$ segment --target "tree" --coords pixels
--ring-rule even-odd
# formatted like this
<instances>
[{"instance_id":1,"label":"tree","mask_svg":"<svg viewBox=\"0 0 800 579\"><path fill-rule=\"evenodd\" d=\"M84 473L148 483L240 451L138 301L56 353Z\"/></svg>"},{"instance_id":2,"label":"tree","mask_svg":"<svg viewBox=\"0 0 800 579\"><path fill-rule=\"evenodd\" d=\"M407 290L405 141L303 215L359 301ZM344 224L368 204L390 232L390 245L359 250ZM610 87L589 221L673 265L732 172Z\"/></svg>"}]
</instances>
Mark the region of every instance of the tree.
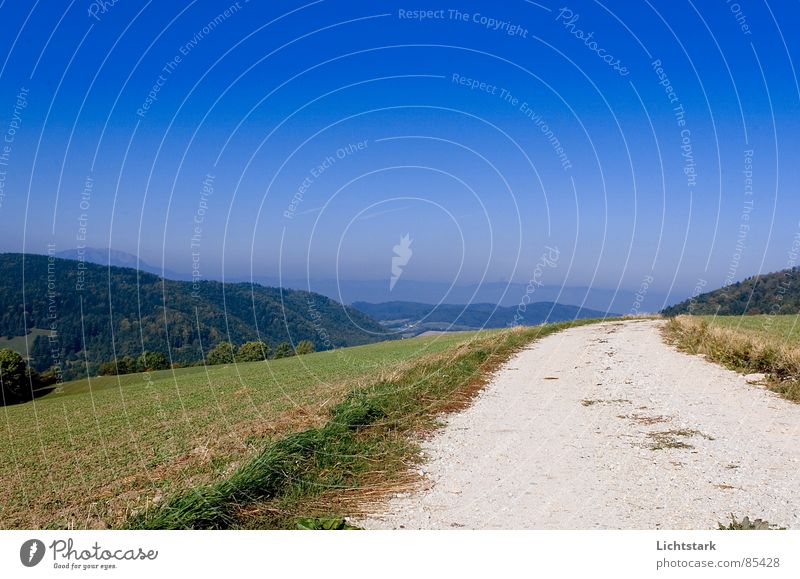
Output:
<instances>
[{"instance_id":1,"label":"tree","mask_svg":"<svg viewBox=\"0 0 800 579\"><path fill-rule=\"evenodd\" d=\"M2 389L0 400L5 404L16 403L30 398L30 386L28 382L29 375L26 363L18 353L9 349L5 348L0 350L0 385Z\"/></svg>"},{"instance_id":2,"label":"tree","mask_svg":"<svg viewBox=\"0 0 800 579\"><path fill-rule=\"evenodd\" d=\"M212 365L233 363L234 359L234 348L232 344L226 340L217 344L207 355L207 364Z\"/></svg>"},{"instance_id":3,"label":"tree","mask_svg":"<svg viewBox=\"0 0 800 579\"><path fill-rule=\"evenodd\" d=\"M277 359L282 358L293 356L294 352L291 346L288 342L283 342L278 345L276 349L273 357Z\"/></svg>"},{"instance_id":4,"label":"tree","mask_svg":"<svg viewBox=\"0 0 800 579\"><path fill-rule=\"evenodd\" d=\"M101 376L112 376L118 374L118 369L117 364L113 361L109 362L101 363L98 373Z\"/></svg>"},{"instance_id":5,"label":"tree","mask_svg":"<svg viewBox=\"0 0 800 579\"><path fill-rule=\"evenodd\" d=\"M237 352L236 357L237 362L248 362L261 361L268 358L270 351L269 345L262 341L251 341L245 343L240 346Z\"/></svg>"},{"instance_id":6,"label":"tree","mask_svg":"<svg viewBox=\"0 0 800 579\"><path fill-rule=\"evenodd\" d=\"M142 367L144 371L150 371L163 370L168 368L168 362L166 356L160 352L144 351L140 358Z\"/></svg>"},{"instance_id":7,"label":"tree","mask_svg":"<svg viewBox=\"0 0 800 579\"><path fill-rule=\"evenodd\" d=\"M316 351L315 345L312 341L308 340L302 340L296 345L295 351L297 355L302 355L312 353Z\"/></svg>"},{"instance_id":8,"label":"tree","mask_svg":"<svg viewBox=\"0 0 800 579\"><path fill-rule=\"evenodd\" d=\"M142 371L141 361L136 359L129 355L127 355L117 360L117 366L120 374L128 374Z\"/></svg>"},{"instance_id":9,"label":"tree","mask_svg":"<svg viewBox=\"0 0 800 579\"><path fill-rule=\"evenodd\" d=\"M148 369L153 370L164 369L166 364L166 358L163 354L156 352L146 352L138 360L129 355L101 364L99 368L99 375L123 375L141 371L145 368L144 358L147 358L148 364L152 365Z\"/></svg>"}]
</instances>

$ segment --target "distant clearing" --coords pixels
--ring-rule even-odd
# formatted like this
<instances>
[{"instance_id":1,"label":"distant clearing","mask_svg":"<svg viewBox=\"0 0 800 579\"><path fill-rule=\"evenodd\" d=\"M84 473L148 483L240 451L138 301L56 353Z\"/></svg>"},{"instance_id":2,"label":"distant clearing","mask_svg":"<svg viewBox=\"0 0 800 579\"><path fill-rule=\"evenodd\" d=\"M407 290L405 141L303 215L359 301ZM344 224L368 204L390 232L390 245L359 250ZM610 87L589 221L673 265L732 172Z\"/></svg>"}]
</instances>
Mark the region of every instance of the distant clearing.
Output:
<instances>
[{"instance_id":1,"label":"distant clearing","mask_svg":"<svg viewBox=\"0 0 800 579\"><path fill-rule=\"evenodd\" d=\"M18 353L24 357L28 356L35 340L38 336L47 337L51 333L47 330L34 328L28 332L27 336L17 336L9 338L8 336L0 337L0 349L4 348L8 348Z\"/></svg>"}]
</instances>

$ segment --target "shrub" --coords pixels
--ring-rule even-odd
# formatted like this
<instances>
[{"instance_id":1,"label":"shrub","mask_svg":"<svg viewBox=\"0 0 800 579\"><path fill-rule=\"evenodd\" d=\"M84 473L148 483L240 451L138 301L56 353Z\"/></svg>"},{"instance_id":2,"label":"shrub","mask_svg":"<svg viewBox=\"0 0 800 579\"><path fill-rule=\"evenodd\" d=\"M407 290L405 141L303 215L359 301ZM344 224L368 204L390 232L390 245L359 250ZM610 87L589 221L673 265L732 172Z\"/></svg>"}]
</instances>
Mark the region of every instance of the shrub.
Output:
<instances>
[{"instance_id":1,"label":"shrub","mask_svg":"<svg viewBox=\"0 0 800 579\"><path fill-rule=\"evenodd\" d=\"M139 361L135 358L129 355L127 355L117 360L117 365L119 374L128 374L142 371L142 367Z\"/></svg>"},{"instance_id":2,"label":"shrub","mask_svg":"<svg viewBox=\"0 0 800 579\"><path fill-rule=\"evenodd\" d=\"M207 364L212 365L229 364L234 362L234 347L230 342L224 341L217 344L207 355Z\"/></svg>"},{"instance_id":3,"label":"shrub","mask_svg":"<svg viewBox=\"0 0 800 579\"><path fill-rule=\"evenodd\" d=\"M294 355L294 351L291 346L288 342L281 342L277 347L274 354L275 359L281 358L290 357Z\"/></svg>"},{"instance_id":4,"label":"shrub","mask_svg":"<svg viewBox=\"0 0 800 579\"><path fill-rule=\"evenodd\" d=\"M98 373L100 376L104 376L117 375L118 371L116 362L106 362L101 364Z\"/></svg>"},{"instance_id":5,"label":"shrub","mask_svg":"<svg viewBox=\"0 0 800 579\"><path fill-rule=\"evenodd\" d=\"M269 346L263 341L252 341L244 343L240 346L236 354L236 362L250 362L266 360L269 356L270 350Z\"/></svg>"},{"instance_id":6,"label":"shrub","mask_svg":"<svg viewBox=\"0 0 800 579\"><path fill-rule=\"evenodd\" d=\"M144 362L145 358L150 366L147 368L151 370L165 369L166 365L166 358L163 354L155 352L146 352L138 360L129 355L101 364L99 370L99 375L123 375L143 371L146 365Z\"/></svg>"},{"instance_id":7,"label":"shrub","mask_svg":"<svg viewBox=\"0 0 800 579\"><path fill-rule=\"evenodd\" d=\"M143 371L154 371L167 369L169 366L166 356L160 352L153 352L145 351L141 356L141 363Z\"/></svg>"},{"instance_id":8,"label":"shrub","mask_svg":"<svg viewBox=\"0 0 800 579\"><path fill-rule=\"evenodd\" d=\"M295 351L297 355L302 355L312 353L316 351L315 345L312 341L308 340L302 340L296 345Z\"/></svg>"}]
</instances>

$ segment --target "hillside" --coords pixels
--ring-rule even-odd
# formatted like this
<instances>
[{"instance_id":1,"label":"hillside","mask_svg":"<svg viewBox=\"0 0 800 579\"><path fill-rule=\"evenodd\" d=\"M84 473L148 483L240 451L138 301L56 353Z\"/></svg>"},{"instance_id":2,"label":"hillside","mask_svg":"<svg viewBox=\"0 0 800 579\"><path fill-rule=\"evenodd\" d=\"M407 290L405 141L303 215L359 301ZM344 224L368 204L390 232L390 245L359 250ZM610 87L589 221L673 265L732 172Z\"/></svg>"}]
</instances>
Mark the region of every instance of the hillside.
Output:
<instances>
[{"instance_id":1,"label":"hillside","mask_svg":"<svg viewBox=\"0 0 800 579\"><path fill-rule=\"evenodd\" d=\"M719 289L699 295L664 309L662 313L668 316L683 314L708 315L728 315L787 314L800 313L800 288L797 284L797 277L800 267L752 277Z\"/></svg>"},{"instance_id":2,"label":"hillside","mask_svg":"<svg viewBox=\"0 0 800 579\"><path fill-rule=\"evenodd\" d=\"M164 352L174 362L184 365L202 360L202 354L224 339L239 344L249 340L262 339L272 346L284 341L312 340L319 350L370 343L390 337L378 323L362 313L318 294L242 283L226 284L213 281L185 282L168 280L130 268L110 267L37 255L25 255L19 254L0 254L0 335L5 347L13 343L24 345L24 340L12 340L23 335L27 323L32 367L44 371L60 359L65 379L85 376L87 360L90 374L95 375L100 364L120 356L141 354L143 350ZM56 335L51 345L50 334Z\"/></svg>"},{"instance_id":3,"label":"hillside","mask_svg":"<svg viewBox=\"0 0 800 579\"><path fill-rule=\"evenodd\" d=\"M351 391L381 375L389 375L428 356L450 355L473 337L467 333L444 336L391 341L264 362L176 369L151 373L149 382L140 374L101 377L64 383L59 390L37 400L36 405L22 404L4 408L4 416L13 429L13 444L0 444L0 480L15 482L0 486L0 528L101 528L120 525L126 516L157 496L190 490L198 485L223 479L240 463L252 459L273 439L280 439L308 424L310 415L323 417Z\"/></svg>"},{"instance_id":4,"label":"hillside","mask_svg":"<svg viewBox=\"0 0 800 579\"><path fill-rule=\"evenodd\" d=\"M516 325L536 325L547 322L571 321L575 319L592 318L601 318L613 315L601 311L550 302L537 302L528 304L522 312L516 307L501 307L488 303L481 303L465 305L442 304L436 305L413 302L395 301L381 303L353 302L353 307L379 321L387 328L406 333L420 333L427 330L457 330L483 328L501 328Z\"/></svg>"}]
</instances>

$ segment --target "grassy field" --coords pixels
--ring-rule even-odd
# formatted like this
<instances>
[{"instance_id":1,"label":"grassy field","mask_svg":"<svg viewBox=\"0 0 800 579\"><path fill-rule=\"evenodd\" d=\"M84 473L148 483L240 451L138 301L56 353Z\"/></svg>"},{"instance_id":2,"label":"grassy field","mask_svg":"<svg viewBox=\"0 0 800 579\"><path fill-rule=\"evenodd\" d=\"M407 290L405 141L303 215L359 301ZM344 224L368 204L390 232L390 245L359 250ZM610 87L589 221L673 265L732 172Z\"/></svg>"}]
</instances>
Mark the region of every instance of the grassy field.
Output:
<instances>
[{"instance_id":1,"label":"grassy field","mask_svg":"<svg viewBox=\"0 0 800 579\"><path fill-rule=\"evenodd\" d=\"M30 348L32 348L34 340L40 336L46 337L51 333L47 330L34 328L25 336L8 337L4 336L0 337L0 349L7 348L12 350L27 358Z\"/></svg>"},{"instance_id":2,"label":"grassy field","mask_svg":"<svg viewBox=\"0 0 800 579\"><path fill-rule=\"evenodd\" d=\"M771 316L767 315L747 316L690 316L682 315L670 319L665 329L665 338L682 350L704 355L709 359L735 370L748 373L765 373L768 377L768 388L790 400L800 403L800 333L798 329L799 315Z\"/></svg>"},{"instance_id":3,"label":"grassy field","mask_svg":"<svg viewBox=\"0 0 800 579\"><path fill-rule=\"evenodd\" d=\"M289 528L336 525L342 516L357 513L360 505L417 481L412 468L419 459L418 435L436 427L440 414L464 407L497 366L534 339L573 325L564 323L543 326L419 337L266 362L197 368L75 381L33 402L2 408L4 434L0 448L0 527L10 528Z\"/></svg>"},{"instance_id":4,"label":"grassy field","mask_svg":"<svg viewBox=\"0 0 800 579\"><path fill-rule=\"evenodd\" d=\"M0 409L3 421L0 448L0 525L4 528L98 528L118 526L134 512L165 497L227 476L270 442L325 420L329 408L375 377L400 370L414 360L452 350L476 337L472 334L451 334L376 344L271 361L225 366L199 367L143 374L101 377L67 383L58 391L29 403Z\"/></svg>"},{"instance_id":5,"label":"grassy field","mask_svg":"<svg viewBox=\"0 0 800 579\"><path fill-rule=\"evenodd\" d=\"M714 327L730 329L746 333L751 333L790 347L800 347L800 315L752 315L750 316L698 316L699 319L707 321Z\"/></svg>"}]
</instances>

